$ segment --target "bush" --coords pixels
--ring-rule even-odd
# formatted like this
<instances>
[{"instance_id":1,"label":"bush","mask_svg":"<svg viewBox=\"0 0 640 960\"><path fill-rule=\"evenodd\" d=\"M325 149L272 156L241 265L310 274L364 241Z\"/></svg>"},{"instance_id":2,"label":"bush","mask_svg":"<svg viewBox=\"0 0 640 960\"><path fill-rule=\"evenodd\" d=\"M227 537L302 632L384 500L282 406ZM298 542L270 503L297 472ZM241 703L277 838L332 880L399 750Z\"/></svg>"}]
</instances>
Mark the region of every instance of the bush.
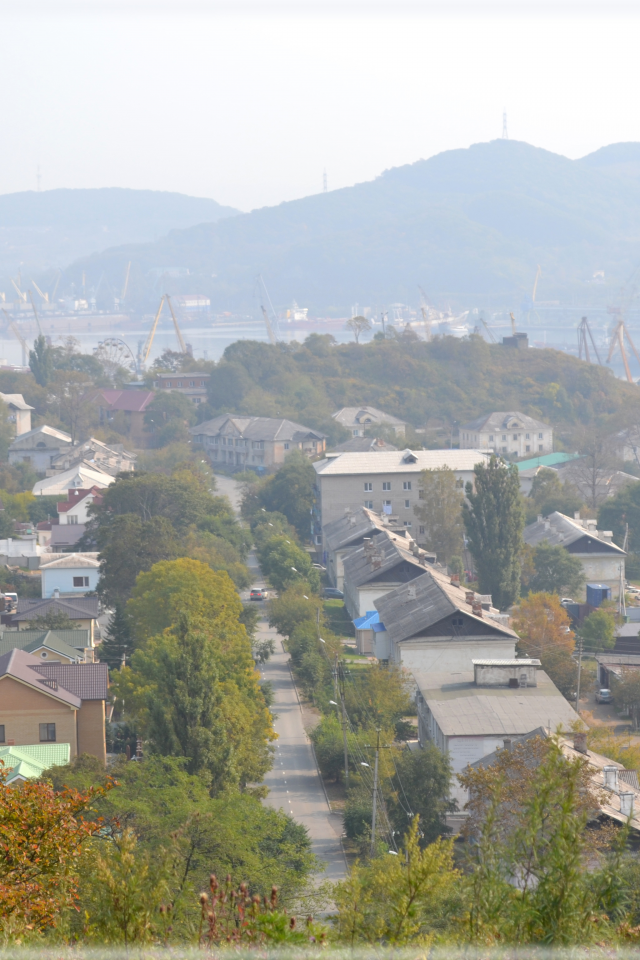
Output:
<instances>
[{"instance_id":1,"label":"bush","mask_svg":"<svg viewBox=\"0 0 640 960\"><path fill-rule=\"evenodd\" d=\"M314 745L317 760L323 777L328 780L341 781L344 776L344 750L341 724L335 715L325 715L311 734L311 739Z\"/></svg>"},{"instance_id":2,"label":"bush","mask_svg":"<svg viewBox=\"0 0 640 960\"><path fill-rule=\"evenodd\" d=\"M359 796L347 799L344 811L344 827L347 837L352 840L359 840L371 834L372 818L372 805L371 801Z\"/></svg>"}]
</instances>

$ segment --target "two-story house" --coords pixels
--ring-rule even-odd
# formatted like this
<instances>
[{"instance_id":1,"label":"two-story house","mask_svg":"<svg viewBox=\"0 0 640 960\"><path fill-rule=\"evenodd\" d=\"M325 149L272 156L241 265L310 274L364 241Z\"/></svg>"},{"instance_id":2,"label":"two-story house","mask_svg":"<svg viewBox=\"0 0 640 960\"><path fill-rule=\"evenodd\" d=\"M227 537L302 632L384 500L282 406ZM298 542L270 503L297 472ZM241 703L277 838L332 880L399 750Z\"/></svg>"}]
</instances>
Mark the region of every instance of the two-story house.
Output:
<instances>
[{"instance_id":1,"label":"two-story house","mask_svg":"<svg viewBox=\"0 0 640 960\"><path fill-rule=\"evenodd\" d=\"M278 468L292 451L298 450L312 458L324 453L326 441L324 434L289 420L264 417L248 417L225 414L193 427L189 431L195 443L203 447L214 467L219 464L233 470L252 470L259 473Z\"/></svg>"},{"instance_id":2,"label":"two-story house","mask_svg":"<svg viewBox=\"0 0 640 960\"><path fill-rule=\"evenodd\" d=\"M71 597L80 596L96 590L100 576L100 563L97 552L87 552L85 553L61 553L44 555L41 559L40 567L42 582L42 597L46 599L54 597Z\"/></svg>"},{"instance_id":3,"label":"two-story house","mask_svg":"<svg viewBox=\"0 0 640 960\"><path fill-rule=\"evenodd\" d=\"M422 575L426 566L435 563L436 555L423 550L409 537L385 531L363 539L362 545L350 552L343 560L344 576L343 586L345 606L352 620L361 617L373 608L376 600L400 586Z\"/></svg>"},{"instance_id":4,"label":"two-story house","mask_svg":"<svg viewBox=\"0 0 640 960\"><path fill-rule=\"evenodd\" d=\"M20 435L10 444L8 451L8 459L10 464L27 463L38 473L45 473L54 459L73 445L72 437L64 432L46 425L42 425Z\"/></svg>"},{"instance_id":5,"label":"two-story house","mask_svg":"<svg viewBox=\"0 0 640 960\"><path fill-rule=\"evenodd\" d=\"M459 449L489 449L499 454L520 458L529 458L537 454L545 454L553 452L553 430L549 425L519 412L494 412L476 419L459 427Z\"/></svg>"},{"instance_id":6,"label":"two-story house","mask_svg":"<svg viewBox=\"0 0 640 960\"><path fill-rule=\"evenodd\" d=\"M158 373L154 381L154 387L161 391L179 392L196 404L205 403L207 398L207 388L210 378L210 373L192 372L188 373Z\"/></svg>"},{"instance_id":7,"label":"two-story house","mask_svg":"<svg viewBox=\"0 0 640 960\"><path fill-rule=\"evenodd\" d=\"M143 447L149 436L145 429L144 416L147 408L155 396L154 392L140 389L122 390L100 389L87 394L85 398L86 402L95 404L98 408L100 423L106 426L114 422L119 428L119 432L126 432L134 442Z\"/></svg>"},{"instance_id":8,"label":"two-story house","mask_svg":"<svg viewBox=\"0 0 640 960\"><path fill-rule=\"evenodd\" d=\"M30 630L35 628L33 623L39 618L59 614L67 617L79 630L88 631L90 648L94 646L97 633L97 624L99 613L99 602L97 597L85 597L80 595L66 598L55 596L48 598L19 598L16 613L10 616L8 625L23 630Z\"/></svg>"},{"instance_id":9,"label":"two-story house","mask_svg":"<svg viewBox=\"0 0 640 960\"><path fill-rule=\"evenodd\" d=\"M363 406L361 407L347 407L343 408L332 415L335 420L351 432L352 437L364 437L367 429L371 432L375 427L384 426L392 428L398 438L404 437L406 428L406 422L392 415L371 406Z\"/></svg>"},{"instance_id":10,"label":"two-story house","mask_svg":"<svg viewBox=\"0 0 640 960\"><path fill-rule=\"evenodd\" d=\"M361 508L357 510L348 511L341 517L325 526L324 532L325 546L325 561L328 575L333 586L342 590L344 581L344 558L358 547L362 545L365 538L370 538L373 534L389 530L400 532L393 519L385 515L380 516L365 508Z\"/></svg>"}]
</instances>

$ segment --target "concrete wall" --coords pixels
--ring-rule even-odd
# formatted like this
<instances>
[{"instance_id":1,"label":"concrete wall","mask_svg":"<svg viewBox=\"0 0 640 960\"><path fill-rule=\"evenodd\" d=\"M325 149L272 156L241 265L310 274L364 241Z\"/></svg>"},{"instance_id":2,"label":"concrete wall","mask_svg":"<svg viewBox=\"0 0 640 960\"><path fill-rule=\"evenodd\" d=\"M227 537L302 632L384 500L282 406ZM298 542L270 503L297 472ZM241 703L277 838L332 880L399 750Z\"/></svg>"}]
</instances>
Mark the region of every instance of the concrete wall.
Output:
<instances>
[{"instance_id":1,"label":"concrete wall","mask_svg":"<svg viewBox=\"0 0 640 960\"><path fill-rule=\"evenodd\" d=\"M439 673L456 672L473 672L473 659L509 659L515 656L515 639L477 638L472 641L454 640L449 636L433 640L412 640L393 645L392 658L395 662L412 671L419 671Z\"/></svg>"},{"instance_id":2,"label":"concrete wall","mask_svg":"<svg viewBox=\"0 0 640 960\"><path fill-rule=\"evenodd\" d=\"M450 796L458 802L458 806L461 811L468 799L468 793L460 784L455 775L462 772L468 765L487 756L504 745L504 736L481 736L465 736L445 738L446 748L450 760L453 775L451 785Z\"/></svg>"},{"instance_id":3,"label":"concrete wall","mask_svg":"<svg viewBox=\"0 0 640 960\"><path fill-rule=\"evenodd\" d=\"M78 742L78 754L87 753L97 757L106 766L105 721L105 704L103 700L84 700L78 714L77 728Z\"/></svg>"},{"instance_id":4,"label":"concrete wall","mask_svg":"<svg viewBox=\"0 0 640 960\"><path fill-rule=\"evenodd\" d=\"M72 760L77 754L77 744L76 709L65 704L10 677L6 676L0 679L0 724L5 725L5 742L14 741L16 746L40 743L39 723L56 723L56 743L70 743Z\"/></svg>"},{"instance_id":5,"label":"concrete wall","mask_svg":"<svg viewBox=\"0 0 640 960\"><path fill-rule=\"evenodd\" d=\"M375 610L374 601L385 595L390 591L401 585L397 582L378 584L374 586L364 585L360 587L355 587L345 580L344 585L345 605L352 620L365 615L367 611Z\"/></svg>"},{"instance_id":6,"label":"concrete wall","mask_svg":"<svg viewBox=\"0 0 640 960\"><path fill-rule=\"evenodd\" d=\"M54 590L58 589L61 596L66 596L76 595L81 596L91 591L95 591L99 580L99 568L94 568L55 568L50 570L42 569L42 598L49 598L53 596ZM72 581L75 576L89 577L89 586L75 587Z\"/></svg>"},{"instance_id":7,"label":"concrete wall","mask_svg":"<svg viewBox=\"0 0 640 960\"><path fill-rule=\"evenodd\" d=\"M579 558L582 564L585 577L585 583L575 600L586 601L586 583L603 583L611 588L612 598L619 596L620 571L621 564L623 580L625 576L625 558L618 555L609 555L577 554L570 554Z\"/></svg>"}]
</instances>

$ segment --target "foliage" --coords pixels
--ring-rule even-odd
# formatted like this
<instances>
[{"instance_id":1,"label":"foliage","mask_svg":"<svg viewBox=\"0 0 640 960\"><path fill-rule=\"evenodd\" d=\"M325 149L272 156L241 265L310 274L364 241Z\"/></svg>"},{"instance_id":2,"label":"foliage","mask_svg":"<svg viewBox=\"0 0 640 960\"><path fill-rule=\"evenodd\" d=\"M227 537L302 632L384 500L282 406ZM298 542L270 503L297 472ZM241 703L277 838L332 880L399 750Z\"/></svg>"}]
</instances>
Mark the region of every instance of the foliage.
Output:
<instances>
[{"instance_id":1,"label":"foliage","mask_svg":"<svg viewBox=\"0 0 640 960\"><path fill-rule=\"evenodd\" d=\"M290 637L297 626L304 622L318 623L322 628L324 624L324 610L322 601L315 594L307 594L305 584L298 582L290 586L276 597L268 601L268 615L269 625L276 628L278 633L286 637Z\"/></svg>"},{"instance_id":2,"label":"foliage","mask_svg":"<svg viewBox=\"0 0 640 960\"><path fill-rule=\"evenodd\" d=\"M78 624L70 619L67 613L52 608L49 612L43 615L41 614L33 618L29 621L30 625L30 629L43 630L71 630L78 629Z\"/></svg>"},{"instance_id":3,"label":"foliage","mask_svg":"<svg viewBox=\"0 0 640 960\"><path fill-rule=\"evenodd\" d=\"M519 558L522 547L522 532L524 520L520 499L518 470L514 464L506 468L493 454L488 464L482 463L474 467L475 481L475 493L471 484L467 484L463 515L469 546L478 573L479 593L491 595L495 606L504 610L518 599L520 584Z\"/></svg>"},{"instance_id":4,"label":"foliage","mask_svg":"<svg viewBox=\"0 0 640 960\"><path fill-rule=\"evenodd\" d=\"M614 696L618 708L629 714L632 719L634 727L637 729L640 724L640 676L637 670L623 668L621 678L614 676L612 683Z\"/></svg>"},{"instance_id":5,"label":"foliage","mask_svg":"<svg viewBox=\"0 0 640 960\"><path fill-rule=\"evenodd\" d=\"M183 439L187 433L189 427L196 423L196 413L194 404L183 394L173 391L161 391L154 398L145 410L144 419L145 428L151 435L151 442L154 447L163 447L173 442Z\"/></svg>"},{"instance_id":6,"label":"foliage","mask_svg":"<svg viewBox=\"0 0 640 960\"><path fill-rule=\"evenodd\" d=\"M456 803L448 799L451 777L449 758L433 744L428 743L415 751L406 747L397 751L394 760L394 770L391 780L392 790L386 800L388 812L393 828L401 835L407 832L416 816L420 816L420 845L425 846L447 832L445 816L454 811Z\"/></svg>"},{"instance_id":7,"label":"foliage","mask_svg":"<svg viewBox=\"0 0 640 960\"><path fill-rule=\"evenodd\" d=\"M615 543L619 546L623 547L627 523L629 528L629 549L635 553L640 553L640 483L631 483L620 490L615 496L607 498L598 509L598 529L612 531Z\"/></svg>"},{"instance_id":8,"label":"foliage","mask_svg":"<svg viewBox=\"0 0 640 960\"><path fill-rule=\"evenodd\" d=\"M392 946L415 945L426 946L433 942L436 933L443 924L443 918L451 908L461 876L454 866L452 841L439 839L422 850L419 841L420 820L417 815L413 820L398 856L387 854L376 858L366 865L356 864L347 879L335 887L334 894L338 914L335 922L339 939L352 946L359 942L376 943L381 941Z\"/></svg>"},{"instance_id":9,"label":"foliage","mask_svg":"<svg viewBox=\"0 0 640 960\"><path fill-rule=\"evenodd\" d=\"M89 819L94 802L105 794L114 784L109 780L104 787L82 792L71 790L55 791L50 784L26 781L18 787L7 785L3 767L0 771L0 822L2 826L2 842L0 846L0 929L6 937L18 936L34 929L41 930L56 926L61 910L76 905L78 893L77 861L83 842L102 828L100 821Z\"/></svg>"},{"instance_id":10,"label":"foliage","mask_svg":"<svg viewBox=\"0 0 640 960\"><path fill-rule=\"evenodd\" d=\"M604 608L598 608L585 618L579 628L578 633L584 643L584 649L600 652L614 647L616 638L615 629L615 616Z\"/></svg>"},{"instance_id":11,"label":"foliage","mask_svg":"<svg viewBox=\"0 0 640 960\"><path fill-rule=\"evenodd\" d=\"M98 591L107 604L113 605L126 602L139 573L148 570L161 561L168 561L177 558L181 552L175 529L166 517L160 515L153 520L144 521L134 514L125 514L111 518L109 524L98 528L98 541L100 564L100 577Z\"/></svg>"},{"instance_id":12,"label":"foliage","mask_svg":"<svg viewBox=\"0 0 640 960\"><path fill-rule=\"evenodd\" d=\"M561 596L570 596L578 594L584 583L585 578L581 561L559 545L553 546L545 541L533 549L531 558L532 566L531 574L527 579L523 570L523 584L530 593L555 593Z\"/></svg>"},{"instance_id":13,"label":"foliage","mask_svg":"<svg viewBox=\"0 0 640 960\"><path fill-rule=\"evenodd\" d=\"M519 655L540 659L542 667L566 698L570 700L575 698L577 682L577 665L571 655L574 648L574 635L570 628L570 619L557 594L545 593L531 593L526 599L522 600L514 613L513 627L520 637L517 648ZM583 691L587 692L589 685L587 676L583 673L581 685Z\"/></svg>"},{"instance_id":14,"label":"foliage","mask_svg":"<svg viewBox=\"0 0 640 960\"><path fill-rule=\"evenodd\" d=\"M365 669L346 671L345 698L347 712L352 722L358 727L381 727L393 729L403 717L414 712L411 696L411 676L401 668L392 664L386 665L375 663Z\"/></svg>"},{"instance_id":15,"label":"foliage","mask_svg":"<svg viewBox=\"0 0 640 960\"><path fill-rule=\"evenodd\" d=\"M305 541L309 538L310 528L310 512L315 500L316 474L311 462L301 451L295 450L289 454L284 463L275 474L247 487L243 498L242 513L248 519L254 517L262 508L269 513L281 513L296 530L301 540Z\"/></svg>"},{"instance_id":16,"label":"foliage","mask_svg":"<svg viewBox=\"0 0 640 960\"><path fill-rule=\"evenodd\" d=\"M371 322L363 316L355 316L346 321L345 327L350 330L357 345L359 343L360 337L363 333L370 331L371 327Z\"/></svg>"},{"instance_id":17,"label":"foliage","mask_svg":"<svg viewBox=\"0 0 640 960\"><path fill-rule=\"evenodd\" d=\"M318 591L320 584L319 572L313 568L311 559L308 553L283 536L274 536L260 545L257 550L261 568L263 573L277 591L284 591L293 584L302 581L306 583L312 591Z\"/></svg>"},{"instance_id":18,"label":"foliage","mask_svg":"<svg viewBox=\"0 0 640 960\"><path fill-rule=\"evenodd\" d=\"M571 517L584 506L579 492L568 481L562 482L559 477L557 471L547 468L541 468L534 478L529 495L525 500L526 522L533 523L539 515L545 517L556 511Z\"/></svg>"},{"instance_id":19,"label":"foliage","mask_svg":"<svg viewBox=\"0 0 640 960\"><path fill-rule=\"evenodd\" d=\"M328 780L339 781L344 780L344 747L341 721L333 713L324 715L319 723L312 731L310 736L313 743L317 760L323 777Z\"/></svg>"},{"instance_id":20,"label":"foliage","mask_svg":"<svg viewBox=\"0 0 640 960\"><path fill-rule=\"evenodd\" d=\"M39 386L46 387L49 385L54 373L54 356L53 349L48 345L44 336L41 333L34 341L33 349L29 351L29 365L35 379Z\"/></svg>"},{"instance_id":21,"label":"foliage","mask_svg":"<svg viewBox=\"0 0 640 960\"><path fill-rule=\"evenodd\" d=\"M115 669L121 666L126 660L127 654L131 654L133 643L131 621L124 605L120 601L116 601L114 608L107 627L106 633L101 642L98 649L99 662L106 662L111 669Z\"/></svg>"},{"instance_id":22,"label":"foliage","mask_svg":"<svg viewBox=\"0 0 640 960\"><path fill-rule=\"evenodd\" d=\"M438 471L426 470L421 471L418 482L421 500L414 508L414 513L425 528L426 548L435 552L440 563L447 564L453 557L462 554L464 525L462 515L463 490L459 486L454 472L449 467Z\"/></svg>"}]
</instances>

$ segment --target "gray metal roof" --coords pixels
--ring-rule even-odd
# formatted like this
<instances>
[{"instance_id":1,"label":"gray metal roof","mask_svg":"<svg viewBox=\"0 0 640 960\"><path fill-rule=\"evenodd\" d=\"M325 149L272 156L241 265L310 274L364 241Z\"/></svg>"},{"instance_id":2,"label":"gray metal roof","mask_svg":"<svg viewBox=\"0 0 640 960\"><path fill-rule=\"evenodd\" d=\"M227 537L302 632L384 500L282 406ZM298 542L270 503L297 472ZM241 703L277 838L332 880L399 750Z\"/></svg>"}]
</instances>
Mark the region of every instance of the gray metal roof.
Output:
<instances>
[{"instance_id":1,"label":"gray metal roof","mask_svg":"<svg viewBox=\"0 0 640 960\"><path fill-rule=\"evenodd\" d=\"M39 631L35 637L33 631L7 631L0 640L0 656L14 649L24 650L28 653L44 649L75 661L80 658L84 659L84 651L70 645L63 640L53 631Z\"/></svg>"},{"instance_id":2,"label":"gray metal roof","mask_svg":"<svg viewBox=\"0 0 640 960\"><path fill-rule=\"evenodd\" d=\"M410 473L414 475L424 469L440 470L448 466L451 470L472 472L476 464L487 461L491 451L486 451L467 449L447 449L443 450L424 450L412 451L406 450L390 452L383 451L358 453L345 453L319 461L313 464L315 470L321 476L359 475L366 474Z\"/></svg>"},{"instance_id":3,"label":"gray metal roof","mask_svg":"<svg viewBox=\"0 0 640 960\"><path fill-rule=\"evenodd\" d=\"M526 527L523 532L523 538L526 544L533 547L545 542L553 546L560 545L566 548L582 539L587 538L601 547L603 553L616 553L625 557L625 552L613 543L599 538L597 530L585 528L580 522L555 511L546 518L534 522Z\"/></svg>"},{"instance_id":4,"label":"gray metal roof","mask_svg":"<svg viewBox=\"0 0 640 960\"><path fill-rule=\"evenodd\" d=\"M224 433L251 440L282 441L293 440L297 442L307 439L324 439L325 435L308 427L286 419L251 416L233 416L225 414L190 428L191 436L218 436L227 425L232 428Z\"/></svg>"},{"instance_id":5,"label":"gray metal roof","mask_svg":"<svg viewBox=\"0 0 640 960\"><path fill-rule=\"evenodd\" d=\"M512 688L506 687L477 687L473 681L473 674L469 672L437 674L414 671L413 674L422 695L444 736L522 735L542 726L569 731L579 717L543 670L537 670L537 687Z\"/></svg>"},{"instance_id":6,"label":"gray metal roof","mask_svg":"<svg viewBox=\"0 0 640 960\"><path fill-rule=\"evenodd\" d=\"M541 666L541 661L538 659L513 658L509 659L473 659L471 664L481 666L502 666L506 667L531 666Z\"/></svg>"},{"instance_id":7,"label":"gray metal roof","mask_svg":"<svg viewBox=\"0 0 640 960\"><path fill-rule=\"evenodd\" d=\"M87 663L75 664L47 663L39 662L32 668L49 680L56 681L58 685L82 700L108 700L108 665L104 663Z\"/></svg>"},{"instance_id":8,"label":"gray metal roof","mask_svg":"<svg viewBox=\"0 0 640 960\"><path fill-rule=\"evenodd\" d=\"M517 634L509 627L492 619L485 612L481 618L473 614L471 604L466 601L467 590L451 582L451 578L443 570L427 565L420 577L391 591L374 602L391 640L396 644L417 635L434 624L456 612L462 612L485 626L487 634L502 636L511 639L517 639Z\"/></svg>"},{"instance_id":9,"label":"gray metal roof","mask_svg":"<svg viewBox=\"0 0 640 960\"><path fill-rule=\"evenodd\" d=\"M381 531L389 528L389 524L381 517L366 508L362 507L348 512L343 516L323 526L323 536L328 550L335 551L377 531Z\"/></svg>"},{"instance_id":10,"label":"gray metal roof","mask_svg":"<svg viewBox=\"0 0 640 960\"><path fill-rule=\"evenodd\" d=\"M20 638L21 642L29 643L35 640L41 640L48 635L51 637L55 636L60 641L71 647L83 649L90 646L90 631L87 629L69 630L61 629L54 630L40 629L28 629L19 631L18 630L6 628L0 628L0 642L11 642L16 638Z\"/></svg>"},{"instance_id":11,"label":"gray metal roof","mask_svg":"<svg viewBox=\"0 0 640 960\"><path fill-rule=\"evenodd\" d=\"M371 536L370 547L364 545L357 548L344 558L344 581L357 587L372 581L385 581L385 575L390 575L393 582L398 581L403 582L420 576L428 562L427 557L434 557L421 550L419 558L411 552L412 541L393 533L384 531ZM395 569L406 563L412 567L410 572Z\"/></svg>"},{"instance_id":12,"label":"gray metal roof","mask_svg":"<svg viewBox=\"0 0 640 960\"><path fill-rule=\"evenodd\" d=\"M496 431L514 429L525 429L538 430L551 429L548 424L542 422L520 412L506 412L502 411L483 415L458 427L462 431L469 431L492 430Z\"/></svg>"},{"instance_id":13,"label":"gray metal roof","mask_svg":"<svg viewBox=\"0 0 640 960\"><path fill-rule=\"evenodd\" d=\"M19 599L17 612L12 618L12 623L30 621L39 616L45 616L49 613L64 613L72 620L97 619L99 614L99 602L97 597L73 597L69 598L59 598L37 599L25 598Z\"/></svg>"},{"instance_id":14,"label":"gray metal roof","mask_svg":"<svg viewBox=\"0 0 640 960\"><path fill-rule=\"evenodd\" d=\"M394 426L405 426L407 422L376 408L370 406L354 407L345 407L333 414L332 417L337 421L345 426L350 427L355 424L364 425L368 423L377 424L388 424Z\"/></svg>"},{"instance_id":15,"label":"gray metal roof","mask_svg":"<svg viewBox=\"0 0 640 960\"><path fill-rule=\"evenodd\" d=\"M390 452L398 450L398 447L390 443L374 437L352 437L352 438L331 448L331 452L337 453L348 452Z\"/></svg>"}]
</instances>

